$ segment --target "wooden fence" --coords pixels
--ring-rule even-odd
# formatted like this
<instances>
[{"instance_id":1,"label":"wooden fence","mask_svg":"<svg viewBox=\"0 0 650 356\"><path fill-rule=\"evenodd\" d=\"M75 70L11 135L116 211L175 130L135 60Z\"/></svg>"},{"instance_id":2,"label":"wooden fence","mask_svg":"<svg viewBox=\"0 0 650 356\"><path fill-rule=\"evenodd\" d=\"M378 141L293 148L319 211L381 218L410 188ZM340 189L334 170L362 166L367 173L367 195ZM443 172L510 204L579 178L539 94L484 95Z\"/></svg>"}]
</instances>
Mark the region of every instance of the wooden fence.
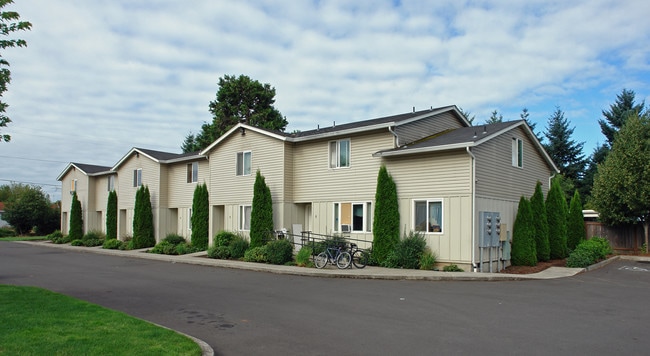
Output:
<instances>
[{"instance_id":1,"label":"wooden fence","mask_svg":"<svg viewBox=\"0 0 650 356\"><path fill-rule=\"evenodd\" d=\"M589 221L585 222L586 235L587 239L594 237L602 237L608 239L611 246L617 254L635 254L640 252L644 241L644 230L641 224L622 226L613 227L605 225L599 222Z\"/></svg>"}]
</instances>

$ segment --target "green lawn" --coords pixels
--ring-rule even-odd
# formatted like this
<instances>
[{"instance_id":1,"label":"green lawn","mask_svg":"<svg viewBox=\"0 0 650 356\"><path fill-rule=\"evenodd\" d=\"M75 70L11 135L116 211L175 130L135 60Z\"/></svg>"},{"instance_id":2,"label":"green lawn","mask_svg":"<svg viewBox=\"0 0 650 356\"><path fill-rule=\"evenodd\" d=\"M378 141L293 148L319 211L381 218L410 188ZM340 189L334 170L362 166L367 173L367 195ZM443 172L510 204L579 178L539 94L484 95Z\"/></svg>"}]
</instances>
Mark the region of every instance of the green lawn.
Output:
<instances>
[{"instance_id":1,"label":"green lawn","mask_svg":"<svg viewBox=\"0 0 650 356\"><path fill-rule=\"evenodd\" d=\"M0 355L201 355L201 348L190 339L173 331L159 327L128 315L40 288L0 285Z\"/></svg>"},{"instance_id":2,"label":"green lawn","mask_svg":"<svg viewBox=\"0 0 650 356\"><path fill-rule=\"evenodd\" d=\"M6 237L0 238L0 241L36 241L47 240L47 236L17 236L15 237Z\"/></svg>"}]
</instances>

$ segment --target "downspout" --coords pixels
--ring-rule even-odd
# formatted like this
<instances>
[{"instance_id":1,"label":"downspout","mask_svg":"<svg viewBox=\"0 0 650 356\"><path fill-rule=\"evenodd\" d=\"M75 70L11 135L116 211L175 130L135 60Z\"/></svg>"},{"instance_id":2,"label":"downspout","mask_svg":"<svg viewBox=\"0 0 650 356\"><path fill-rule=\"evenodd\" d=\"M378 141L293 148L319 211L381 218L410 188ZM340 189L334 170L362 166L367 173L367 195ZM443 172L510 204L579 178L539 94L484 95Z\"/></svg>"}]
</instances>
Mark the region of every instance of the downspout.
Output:
<instances>
[{"instance_id":1,"label":"downspout","mask_svg":"<svg viewBox=\"0 0 650 356\"><path fill-rule=\"evenodd\" d=\"M389 131L394 137L395 138L394 145L395 148L399 147L399 140L398 136L395 131L394 132L391 126L389 126L388 129Z\"/></svg>"},{"instance_id":2,"label":"downspout","mask_svg":"<svg viewBox=\"0 0 650 356\"><path fill-rule=\"evenodd\" d=\"M471 186L472 202L471 207L472 211L471 226L472 243L471 258L472 271L476 272L477 268L475 260L476 240L475 232L476 206L476 194L475 190L476 178L475 167L476 169L475 157L471 151L470 147L466 147L467 152L471 158L472 162L472 171Z\"/></svg>"}]
</instances>

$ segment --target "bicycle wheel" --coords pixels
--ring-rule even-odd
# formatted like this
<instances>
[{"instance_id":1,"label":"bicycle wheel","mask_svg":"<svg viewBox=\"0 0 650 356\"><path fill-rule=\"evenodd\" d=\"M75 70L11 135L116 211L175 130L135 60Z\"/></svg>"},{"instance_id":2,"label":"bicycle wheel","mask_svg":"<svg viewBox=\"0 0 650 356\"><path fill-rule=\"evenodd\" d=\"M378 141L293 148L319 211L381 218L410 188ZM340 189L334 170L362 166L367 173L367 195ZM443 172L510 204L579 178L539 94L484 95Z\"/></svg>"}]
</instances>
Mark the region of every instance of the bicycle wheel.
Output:
<instances>
[{"instance_id":1,"label":"bicycle wheel","mask_svg":"<svg viewBox=\"0 0 650 356\"><path fill-rule=\"evenodd\" d=\"M365 267L368 261L368 256L366 252L362 250L355 250L352 255L352 263L353 263L355 267L360 269Z\"/></svg>"},{"instance_id":2,"label":"bicycle wheel","mask_svg":"<svg viewBox=\"0 0 650 356\"><path fill-rule=\"evenodd\" d=\"M346 251L342 251L339 255L336 260L337 267L340 269L344 269L349 267L351 262L351 255Z\"/></svg>"},{"instance_id":3,"label":"bicycle wheel","mask_svg":"<svg viewBox=\"0 0 650 356\"><path fill-rule=\"evenodd\" d=\"M314 263L316 267L320 269L326 266L328 261L328 257L326 253L325 252L321 252L321 253L314 257Z\"/></svg>"}]
</instances>

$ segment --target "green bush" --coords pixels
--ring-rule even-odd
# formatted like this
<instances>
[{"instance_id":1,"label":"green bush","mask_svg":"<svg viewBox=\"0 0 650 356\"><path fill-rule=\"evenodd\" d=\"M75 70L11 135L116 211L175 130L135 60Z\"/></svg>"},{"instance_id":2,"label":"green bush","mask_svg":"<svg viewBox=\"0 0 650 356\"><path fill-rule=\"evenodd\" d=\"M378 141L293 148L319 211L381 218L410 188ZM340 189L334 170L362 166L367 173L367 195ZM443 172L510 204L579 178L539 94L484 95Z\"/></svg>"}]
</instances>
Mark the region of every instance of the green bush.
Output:
<instances>
[{"instance_id":1,"label":"green bush","mask_svg":"<svg viewBox=\"0 0 650 356\"><path fill-rule=\"evenodd\" d=\"M209 195L207 185L204 183L196 185L193 197L191 221L192 231L190 239L192 245L202 250L208 249L209 225Z\"/></svg>"},{"instance_id":2,"label":"green bush","mask_svg":"<svg viewBox=\"0 0 650 356\"><path fill-rule=\"evenodd\" d=\"M296 264L301 267L310 267L313 263L311 258L312 252L312 248L308 246L303 246L299 251L296 256L295 261L296 259Z\"/></svg>"},{"instance_id":3,"label":"green bush","mask_svg":"<svg viewBox=\"0 0 650 356\"><path fill-rule=\"evenodd\" d=\"M535 266L537 263L537 257L535 237L535 231L534 219L530 201L523 196L520 199L516 217L513 228L512 233L511 263L516 266Z\"/></svg>"},{"instance_id":4,"label":"green bush","mask_svg":"<svg viewBox=\"0 0 650 356\"><path fill-rule=\"evenodd\" d=\"M274 227L273 218L273 208L272 195L268 186L265 182L265 178L261 174L260 170L258 168L255 181L253 188L253 197L251 209L250 226L250 244L252 247L256 247L265 245L269 239Z\"/></svg>"},{"instance_id":5,"label":"green bush","mask_svg":"<svg viewBox=\"0 0 650 356\"><path fill-rule=\"evenodd\" d=\"M227 246L214 246L208 249L208 257L216 259L227 259L231 257L230 250L231 249Z\"/></svg>"},{"instance_id":6,"label":"green bush","mask_svg":"<svg viewBox=\"0 0 650 356\"><path fill-rule=\"evenodd\" d=\"M82 240L104 240L105 238L105 234L100 231L93 230L88 232L83 236Z\"/></svg>"},{"instance_id":7,"label":"green bush","mask_svg":"<svg viewBox=\"0 0 650 356\"><path fill-rule=\"evenodd\" d=\"M168 234L163 240L173 245L177 245L186 243L186 241L184 237L177 234L171 233L172 234Z\"/></svg>"},{"instance_id":8,"label":"green bush","mask_svg":"<svg viewBox=\"0 0 650 356\"><path fill-rule=\"evenodd\" d=\"M149 252L152 253L159 254L172 255L176 254L175 251L176 245L164 240L154 246Z\"/></svg>"},{"instance_id":9,"label":"green bush","mask_svg":"<svg viewBox=\"0 0 650 356\"><path fill-rule=\"evenodd\" d=\"M71 246L84 246L84 244L83 240L79 239L77 239L72 241L71 242Z\"/></svg>"},{"instance_id":10,"label":"green bush","mask_svg":"<svg viewBox=\"0 0 650 356\"><path fill-rule=\"evenodd\" d=\"M183 255L198 252L203 250L202 248L193 246L186 242L185 243L181 243L176 245L175 248L175 254L178 255Z\"/></svg>"},{"instance_id":11,"label":"green bush","mask_svg":"<svg viewBox=\"0 0 650 356\"><path fill-rule=\"evenodd\" d=\"M5 237L14 237L17 235L15 231L15 230L10 227L3 227L1 228L0 229L0 238ZM51 237L50 240L52 240Z\"/></svg>"},{"instance_id":12,"label":"green bush","mask_svg":"<svg viewBox=\"0 0 650 356\"><path fill-rule=\"evenodd\" d=\"M608 255L612 253L612 250L607 239L596 237L590 239L582 242L576 248L569 256L566 263L567 267L584 268L589 266L601 260L605 259Z\"/></svg>"},{"instance_id":13,"label":"green bush","mask_svg":"<svg viewBox=\"0 0 650 356\"><path fill-rule=\"evenodd\" d=\"M60 239L64 236L63 235L60 230L57 230L51 233L46 236L47 239L50 240L54 241L56 239ZM0 233L1 235L1 231Z\"/></svg>"},{"instance_id":14,"label":"green bush","mask_svg":"<svg viewBox=\"0 0 650 356\"><path fill-rule=\"evenodd\" d=\"M237 237L237 236L239 236L232 232L226 231L222 231L215 235L213 243L214 246L226 246L230 245L231 241Z\"/></svg>"},{"instance_id":15,"label":"green bush","mask_svg":"<svg viewBox=\"0 0 650 356\"><path fill-rule=\"evenodd\" d=\"M443 269L444 272L464 272L464 270L459 267L455 264L451 264L451 265L444 266Z\"/></svg>"},{"instance_id":16,"label":"green bush","mask_svg":"<svg viewBox=\"0 0 650 356\"><path fill-rule=\"evenodd\" d=\"M103 249L120 249L122 242L116 239L106 239L102 245Z\"/></svg>"},{"instance_id":17,"label":"green bush","mask_svg":"<svg viewBox=\"0 0 650 356\"><path fill-rule=\"evenodd\" d=\"M434 270L437 259L437 256L428 248L426 248L420 259L420 269L423 270Z\"/></svg>"},{"instance_id":18,"label":"green bush","mask_svg":"<svg viewBox=\"0 0 650 356\"><path fill-rule=\"evenodd\" d=\"M108 194L106 213L106 234L108 239L117 239L117 215L118 211L117 192L113 190Z\"/></svg>"},{"instance_id":19,"label":"green bush","mask_svg":"<svg viewBox=\"0 0 650 356\"><path fill-rule=\"evenodd\" d=\"M340 247L345 248L348 244L346 239L342 236L338 235L335 235L330 238L313 243L312 247L313 249L312 253L315 255L325 251L327 247Z\"/></svg>"},{"instance_id":20,"label":"green bush","mask_svg":"<svg viewBox=\"0 0 650 356\"><path fill-rule=\"evenodd\" d=\"M83 239L83 245L86 247L91 247L102 246L104 241L105 240L95 239Z\"/></svg>"},{"instance_id":21,"label":"green bush","mask_svg":"<svg viewBox=\"0 0 650 356\"><path fill-rule=\"evenodd\" d=\"M382 264L385 267L394 268L419 269L420 263L420 259L426 248L426 240L421 232L412 232L410 234L399 242L392 251L390 251L386 259Z\"/></svg>"},{"instance_id":22,"label":"green bush","mask_svg":"<svg viewBox=\"0 0 650 356\"><path fill-rule=\"evenodd\" d=\"M267 252L265 246L259 246L257 247L253 247L246 251L244 257L244 261L249 262L258 262L265 263L268 261Z\"/></svg>"},{"instance_id":23,"label":"green bush","mask_svg":"<svg viewBox=\"0 0 650 356\"><path fill-rule=\"evenodd\" d=\"M282 265L293 260L293 245L287 240L283 239L281 240L275 240L268 242L266 246L267 260L270 264Z\"/></svg>"},{"instance_id":24,"label":"green bush","mask_svg":"<svg viewBox=\"0 0 650 356\"><path fill-rule=\"evenodd\" d=\"M244 257L246 251L249 247L249 242L240 236L235 236L231 241L228 247L229 247L230 258L235 259L240 259Z\"/></svg>"},{"instance_id":25,"label":"green bush","mask_svg":"<svg viewBox=\"0 0 650 356\"><path fill-rule=\"evenodd\" d=\"M82 239L83 235L83 221L81 203L79 201L75 190L73 194L70 213L70 218L69 235L71 240Z\"/></svg>"},{"instance_id":26,"label":"green bush","mask_svg":"<svg viewBox=\"0 0 650 356\"><path fill-rule=\"evenodd\" d=\"M385 262L389 255L400 242L400 225L399 203L396 185L392 177L388 172L385 165L381 165L377 178L374 209L373 228L374 259L380 263Z\"/></svg>"}]
</instances>

